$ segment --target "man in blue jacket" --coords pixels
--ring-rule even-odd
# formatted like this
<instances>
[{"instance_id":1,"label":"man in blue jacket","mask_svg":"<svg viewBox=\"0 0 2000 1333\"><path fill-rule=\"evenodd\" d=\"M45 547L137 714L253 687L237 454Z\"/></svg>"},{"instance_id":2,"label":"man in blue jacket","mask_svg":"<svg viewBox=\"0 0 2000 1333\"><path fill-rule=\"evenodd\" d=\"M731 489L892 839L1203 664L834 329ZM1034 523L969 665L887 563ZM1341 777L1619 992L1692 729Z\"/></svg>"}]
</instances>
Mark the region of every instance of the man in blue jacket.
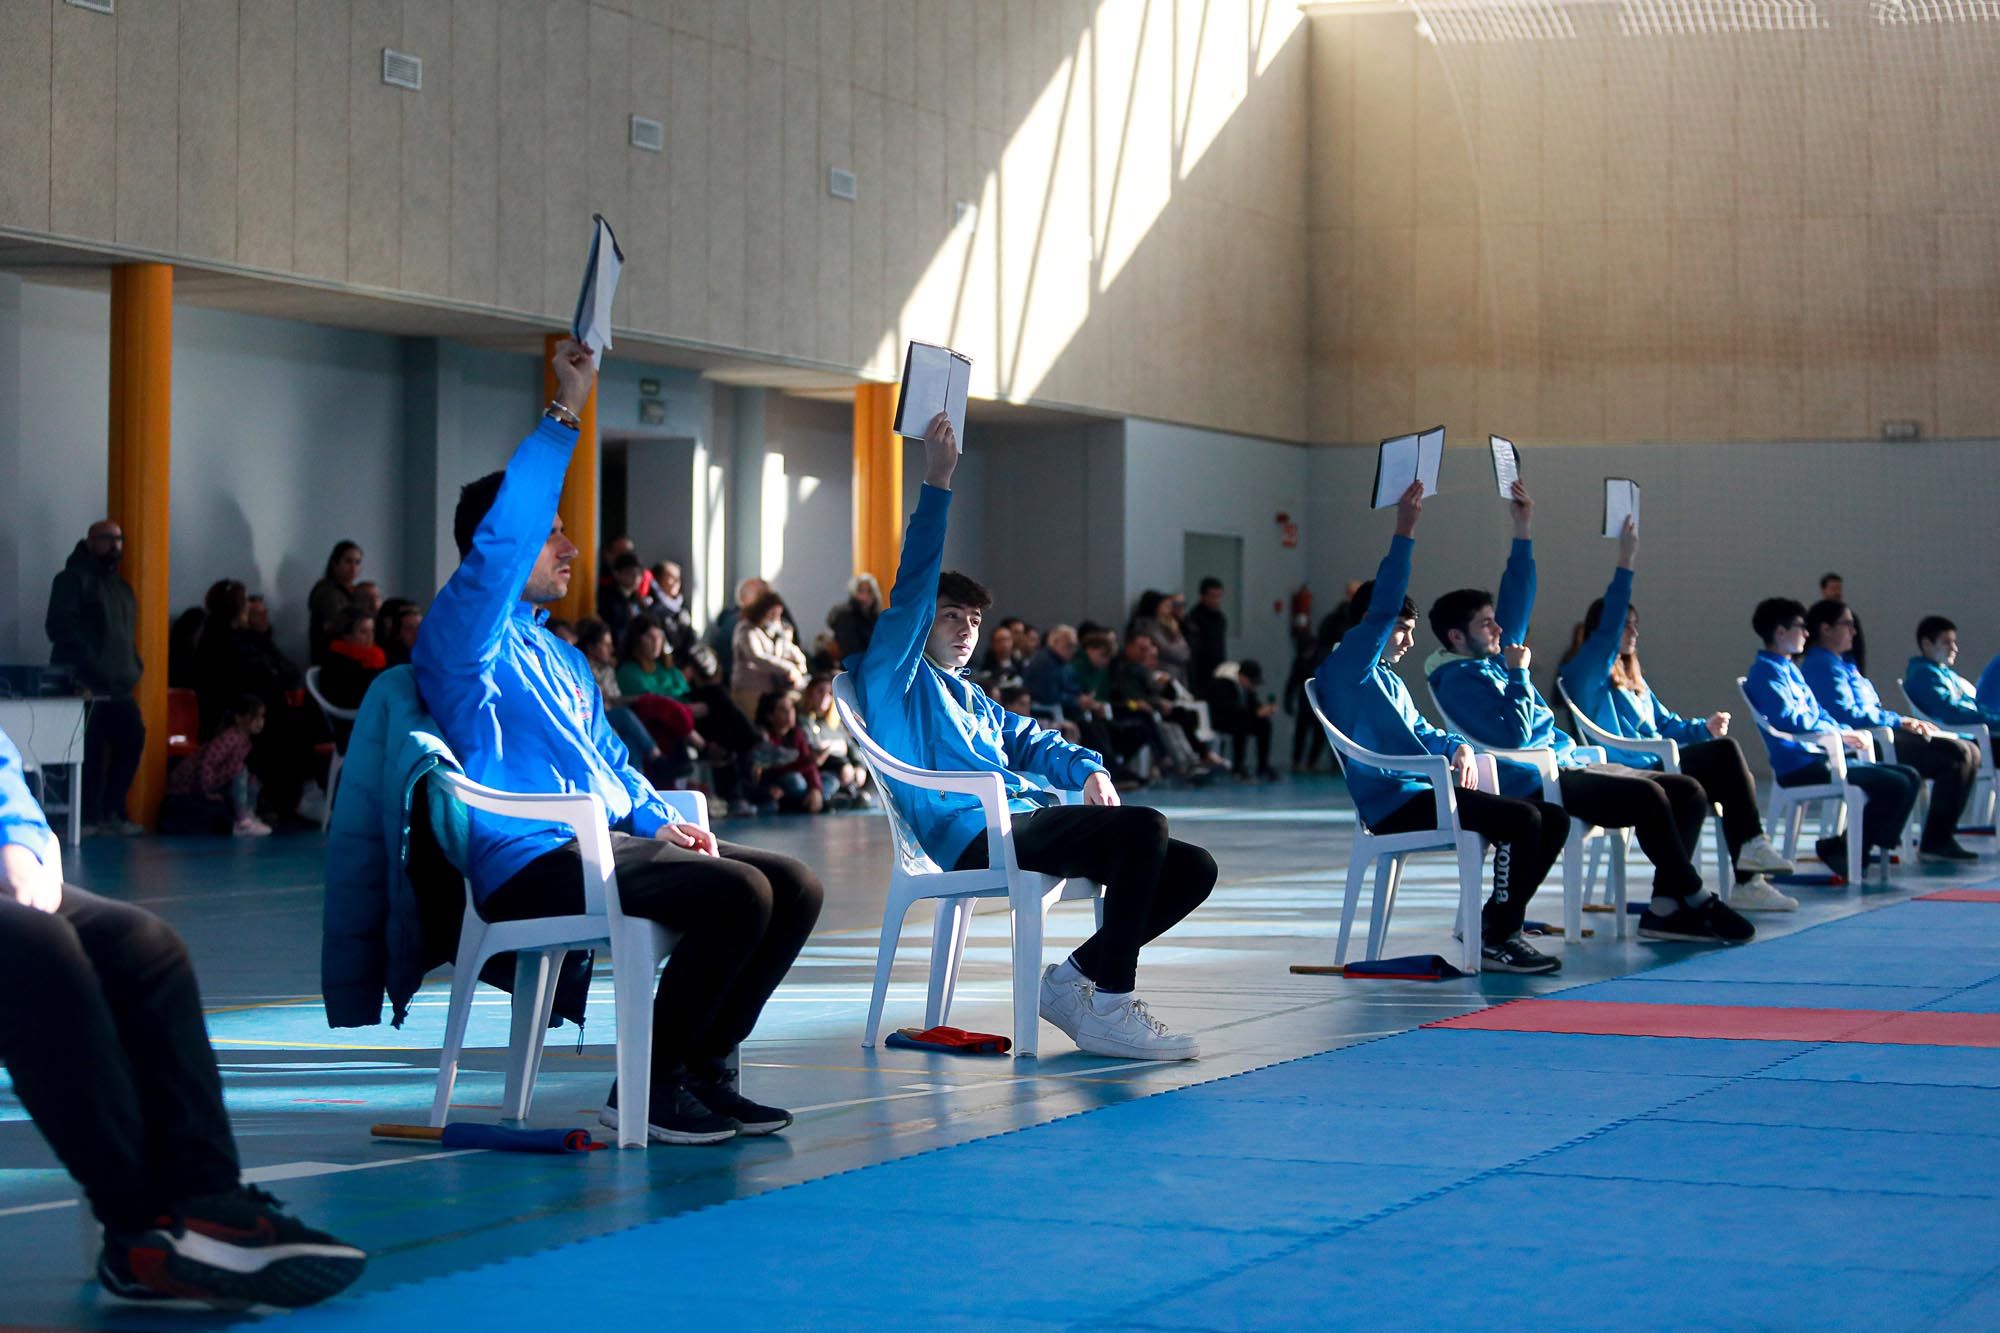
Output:
<instances>
[{"instance_id":1,"label":"man in blue jacket","mask_svg":"<svg viewBox=\"0 0 2000 1333\"><path fill-rule=\"evenodd\" d=\"M0 1053L21 1103L84 1193L104 1236L96 1273L107 1294L134 1301L197 1300L228 1309L254 1303L299 1307L325 1299L349 1285L366 1265L363 1252L288 1216L267 1192L244 1186L192 962L182 941L162 920L131 904L106 899L64 882L59 846L23 779L23 760L10 738L0 732Z\"/></svg>"},{"instance_id":2,"label":"man in blue jacket","mask_svg":"<svg viewBox=\"0 0 2000 1333\"><path fill-rule=\"evenodd\" d=\"M1417 711L1403 682L1392 669L1414 644L1418 608L1408 596L1415 528L1422 508L1423 483L1414 481L1398 502L1395 534L1375 578L1350 595L1350 614L1359 618L1328 654L1312 678L1314 695L1331 724L1362 747L1383 754L1445 756L1452 764L1459 824L1494 843L1493 892L1482 913L1482 969L1521 973L1551 973L1560 969L1560 960L1537 951L1520 933L1529 902L1564 848L1571 820L1561 807L1532 796L1517 798L1478 791L1473 751L1463 737L1433 727ZM1375 834L1391 834L1436 828L1437 811L1431 778L1411 772L1380 769L1345 758L1346 783L1362 823Z\"/></svg>"},{"instance_id":3,"label":"man in blue jacket","mask_svg":"<svg viewBox=\"0 0 2000 1333\"><path fill-rule=\"evenodd\" d=\"M1005 780L1017 860L1022 869L1095 881L1106 888L1102 928L1060 964L1045 968L1039 994L1039 1012L1089 1053L1140 1059L1192 1059L1199 1053L1193 1036L1170 1032L1135 993L1138 951L1202 904L1215 884L1217 866L1205 850L1169 837L1166 818L1155 810L1123 806L1100 756L999 707L965 677L991 593L964 574L940 569L959 443L947 416L939 414L927 428L925 481L908 526L889 608L880 615L867 651L847 661L862 714L873 739L895 756L924 769L998 773ZM928 856L940 866L971 870L988 865L983 811L973 796L920 790L890 781L886 785ZM1024 773L1084 795L1082 806L1057 806Z\"/></svg>"},{"instance_id":4,"label":"man in blue jacket","mask_svg":"<svg viewBox=\"0 0 2000 1333\"><path fill-rule=\"evenodd\" d=\"M606 722L601 693L584 655L545 630L546 606L566 595L574 554L557 513L562 484L595 376L590 350L565 339L552 356L560 391L537 426L517 447L506 467L463 488L453 526L462 561L429 610L412 655L420 693L471 780L512 792L593 792L606 805L622 908L681 934L656 990L648 1135L665 1144L706 1144L783 1129L792 1115L742 1097L726 1058L746 1037L811 932L823 900L820 884L806 867L787 856L718 842L705 829L678 823ZM582 911L582 860L566 827L474 812L469 824L469 880L479 912L490 921L564 915ZM615 1127L616 1085L600 1120Z\"/></svg>"},{"instance_id":5,"label":"man in blue jacket","mask_svg":"<svg viewBox=\"0 0 2000 1333\"><path fill-rule=\"evenodd\" d=\"M1531 654L1526 642L1537 587L1531 535L1533 502L1524 485L1516 481L1511 504L1515 534L1497 602L1485 590L1461 589L1439 598L1429 612L1431 626L1444 648L1426 662L1426 673L1439 705L1475 743L1500 748L1546 748L1555 752L1563 807L1572 815L1604 828L1632 828L1655 871L1652 898L1639 923L1643 938L1741 944L1754 936L1754 927L1703 884L1693 859L1709 809L1708 796L1694 778L1578 758L1574 740L1554 725L1553 713L1529 677ZM1529 765L1503 760L1499 763L1502 794L1526 798L1541 791L1541 775ZM1636 533L1629 524L1621 544L1621 565L1629 567L1636 553Z\"/></svg>"},{"instance_id":6,"label":"man in blue jacket","mask_svg":"<svg viewBox=\"0 0 2000 1333\"><path fill-rule=\"evenodd\" d=\"M1794 659L1804 649L1808 636L1806 607L1793 599L1773 598L1760 602L1753 611L1752 628L1762 643L1742 686L1748 700L1770 727L1791 737L1838 733L1846 750L1857 754L1869 752L1870 740L1864 733L1846 726L1823 708ZM1864 852L1879 848L1886 854L1901 844L1902 831L1920 791L1922 779L1912 767L1890 762L1868 762L1851 758L1845 763L1847 781L1867 793L1863 824ZM1815 745L1775 737L1761 730L1777 784L1784 786L1818 785L1829 781L1830 765L1825 753ZM1816 854L1830 868L1846 864L1846 833L1817 841Z\"/></svg>"},{"instance_id":7,"label":"man in blue jacket","mask_svg":"<svg viewBox=\"0 0 2000 1333\"><path fill-rule=\"evenodd\" d=\"M1957 841L1956 833L1979 763L1974 745L1925 721L1883 708L1877 690L1850 657L1856 628L1854 613L1843 601L1823 599L1808 610L1806 618L1809 647L1797 666L1823 710L1844 727L1860 730L1887 729L1894 735L1895 759L1934 783L1919 853L1923 859L1959 863L1976 861L1979 857Z\"/></svg>"},{"instance_id":8,"label":"man in blue jacket","mask_svg":"<svg viewBox=\"0 0 2000 1333\"><path fill-rule=\"evenodd\" d=\"M1990 727L1996 762L2000 760L2000 700L1989 696L1983 702L1976 685L1954 671L1959 649L1956 624L1941 615L1927 615L1918 624L1916 634L1920 654L1909 659L1902 685L1912 704L1927 719L1947 726L1964 727L1983 725ZM1987 675L2000 676L1989 666Z\"/></svg>"}]
</instances>

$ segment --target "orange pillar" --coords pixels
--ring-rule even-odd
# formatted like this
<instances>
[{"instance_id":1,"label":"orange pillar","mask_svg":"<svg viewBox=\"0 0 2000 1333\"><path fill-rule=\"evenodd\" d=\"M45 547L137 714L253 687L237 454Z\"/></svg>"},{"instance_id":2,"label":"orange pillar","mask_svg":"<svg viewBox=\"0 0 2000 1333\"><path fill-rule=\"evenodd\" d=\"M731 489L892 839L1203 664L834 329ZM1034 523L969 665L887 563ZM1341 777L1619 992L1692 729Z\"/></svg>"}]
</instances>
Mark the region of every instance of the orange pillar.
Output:
<instances>
[{"instance_id":1,"label":"orange pillar","mask_svg":"<svg viewBox=\"0 0 2000 1333\"><path fill-rule=\"evenodd\" d=\"M900 551L903 518L902 473L902 442L892 429L898 385L866 382L855 387L853 427L853 572L874 574L886 598L894 578Z\"/></svg>"},{"instance_id":2,"label":"orange pillar","mask_svg":"<svg viewBox=\"0 0 2000 1333\"><path fill-rule=\"evenodd\" d=\"M146 728L145 748L128 804L131 817L153 826L165 782L166 760L169 600L172 322L173 272L167 264L143 263L112 268L109 415L108 517L120 525L125 535L124 577L133 585L137 601L136 641L144 669L136 694Z\"/></svg>"},{"instance_id":3,"label":"orange pillar","mask_svg":"<svg viewBox=\"0 0 2000 1333\"><path fill-rule=\"evenodd\" d=\"M599 529L599 460L596 387L579 413L581 423L579 438L568 468L558 509L566 534L579 552L573 563L568 595L551 612L573 622L594 615L598 572L596 563L601 544ZM543 363L545 402L554 399L558 388L551 362L556 344L568 334L546 334Z\"/></svg>"}]
</instances>

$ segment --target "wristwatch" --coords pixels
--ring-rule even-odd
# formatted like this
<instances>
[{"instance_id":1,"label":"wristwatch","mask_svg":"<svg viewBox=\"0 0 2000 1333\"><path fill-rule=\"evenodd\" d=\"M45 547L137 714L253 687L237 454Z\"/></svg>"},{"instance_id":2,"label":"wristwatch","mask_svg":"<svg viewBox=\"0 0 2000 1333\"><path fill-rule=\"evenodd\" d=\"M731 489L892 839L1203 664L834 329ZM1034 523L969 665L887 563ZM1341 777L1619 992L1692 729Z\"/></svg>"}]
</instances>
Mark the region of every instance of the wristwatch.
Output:
<instances>
[{"instance_id":1,"label":"wristwatch","mask_svg":"<svg viewBox=\"0 0 2000 1333\"><path fill-rule=\"evenodd\" d=\"M559 400L551 400L545 409L544 416L572 430L580 430L580 418Z\"/></svg>"}]
</instances>

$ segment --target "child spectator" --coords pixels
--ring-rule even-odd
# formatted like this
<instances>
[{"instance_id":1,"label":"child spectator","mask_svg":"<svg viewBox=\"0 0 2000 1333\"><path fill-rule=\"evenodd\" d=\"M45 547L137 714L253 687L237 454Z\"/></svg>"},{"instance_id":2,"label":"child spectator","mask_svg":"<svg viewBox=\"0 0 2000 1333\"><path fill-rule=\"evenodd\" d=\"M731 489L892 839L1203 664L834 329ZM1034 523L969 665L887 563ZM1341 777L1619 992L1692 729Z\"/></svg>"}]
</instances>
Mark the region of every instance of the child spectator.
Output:
<instances>
[{"instance_id":1,"label":"child spectator","mask_svg":"<svg viewBox=\"0 0 2000 1333\"><path fill-rule=\"evenodd\" d=\"M754 755L756 786L764 806L784 812L816 814L825 810L826 798L833 784L814 761L811 744L798 720L792 694L774 689L763 695L757 703L756 722L761 738Z\"/></svg>"},{"instance_id":2,"label":"child spectator","mask_svg":"<svg viewBox=\"0 0 2000 1333\"><path fill-rule=\"evenodd\" d=\"M271 835L272 828L255 817L255 805L258 788L246 765L256 736L265 728L265 705L255 694L244 694L234 703L230 723L179 764L168 775L160 816L162 832L173 834L210 834L227 830L235 837L259 837Z\"/></svg>"},{"instance_id":3,"label":"child spectator","mask_svg":"<svg viewBox=\"0 0 2000 1333\"><path fill-rule=\"evenodd\" d=\"M340 610L333 623L333 633L326 646L327 656L320 675L320 692L327 702L341 709L358 709L369 687L387 665L385 653L374 641L375 620L373 615L356 605ZM336 739L344 741L344 733Z\"/></svg>"},{"instance_id":4,"label":"child spectator","mask_svg":"<svg viewBox=\"0 0 2000 1333\"><path fill-rule=\"evenodd\" d=\"M868 789L870 774L855 752L852 741L835 707L830 675L817 672L808 683L799 703L800 725L804 728L814 758L822 773L833 778L837 785L833 795L834 799L848 798L864 805L873 805L873 799Z\"/></svg>"},{"instance_id":5,"label":"child spectator","mask_svg":"<svg viewBox=\"0 0 2000 1333\"><path fill-rule=\"evenodd\" d=\"M602 694L606 721L625 746L642 773L659 785L651 774L661 763L663 751L646 726L631 708L618 679L617 652L610 629L602 620L590 618L578 623L576 645L588 662Z\"/></svg>"}]
</instances>

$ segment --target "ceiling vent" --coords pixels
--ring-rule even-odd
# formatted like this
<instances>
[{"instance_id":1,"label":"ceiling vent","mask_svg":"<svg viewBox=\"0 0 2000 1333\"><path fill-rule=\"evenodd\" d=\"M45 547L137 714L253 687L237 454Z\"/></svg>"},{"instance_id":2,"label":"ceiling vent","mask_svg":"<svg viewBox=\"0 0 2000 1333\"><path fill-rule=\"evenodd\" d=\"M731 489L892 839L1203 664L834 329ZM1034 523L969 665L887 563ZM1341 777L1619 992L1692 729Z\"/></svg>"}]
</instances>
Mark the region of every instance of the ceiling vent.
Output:
<instances>
[{"instance_id":1,"label":"ceiling vent","mask_svg":"<svg viewBox=\"0 0 2000 1333\"><path fill-rule=\"evenodd\" d=\"M75 7L105 14L114 14L114 0L66 0L69 4Z\"/></svg>"},{"instance_id":2,"label":"ceiling vent","mask_svg":"<svg viewBox=\"0 0 2000 1333\"><path fill-rule=\"evenodd\" d=\"M664 127L660 121L633 114L630 118L630 143L633 147L655 153L663 151L664 141Z\"/></svg>"},{"instance_id":3,"label":"ceiling vent","mask_svg":"<svg viewBox=\"0 0 2000 1333\"><path fill-rule=\"evenodd\" d=\"M857 198L858 184L856 174L848 169L834 167L829 169L827 187L830 194L837 198L852 201Z\"/></svg>"},{"instance_id":4,"label":"ceiling vent","mask_svg":"<svg viewBox=\"0 0 2000 1333\"><path fill-rule=\"evenodd\" d=\"M382 52L382 80L384 84L411 90L422 90L422 59L417 56L385 47Z\"/></svg>"}]
</instances>

